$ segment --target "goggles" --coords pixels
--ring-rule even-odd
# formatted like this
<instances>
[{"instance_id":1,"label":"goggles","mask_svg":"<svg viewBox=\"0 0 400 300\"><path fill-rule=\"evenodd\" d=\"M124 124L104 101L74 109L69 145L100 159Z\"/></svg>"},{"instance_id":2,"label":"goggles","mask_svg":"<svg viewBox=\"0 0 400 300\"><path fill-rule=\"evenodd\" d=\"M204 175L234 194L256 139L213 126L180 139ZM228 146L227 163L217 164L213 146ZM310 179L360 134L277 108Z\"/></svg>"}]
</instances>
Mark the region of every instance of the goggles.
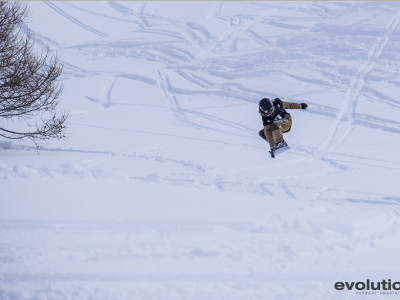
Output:
<instances>
[{"instance_id":1,"label":"goggles","mask_svg":"<svg viewBox=\"0 0 400 300\"><path fill-rule=\"evenodd\" d=\"M268 117L272 115L273 115L273 114L275 110L275 108L273 107L268 110L266 111L263 110L264 115Z\"/></svg>"}]
</instances>

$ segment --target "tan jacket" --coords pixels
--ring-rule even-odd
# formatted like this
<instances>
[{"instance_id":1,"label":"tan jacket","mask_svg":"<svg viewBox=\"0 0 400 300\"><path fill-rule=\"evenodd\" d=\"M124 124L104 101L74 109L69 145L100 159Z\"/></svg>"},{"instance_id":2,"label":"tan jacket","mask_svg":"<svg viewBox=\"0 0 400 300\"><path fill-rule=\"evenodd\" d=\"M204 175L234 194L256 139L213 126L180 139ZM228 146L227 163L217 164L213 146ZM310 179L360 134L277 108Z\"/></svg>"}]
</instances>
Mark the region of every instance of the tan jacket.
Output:
<instances>
[{"instance_id":1,"label":"tan jacket","mask_svg":"<svg viewBox=\"0 0 400 300\"><path fill-rule=\"evenodd\" d=\"M299 103L295 103L283 101L281 101L283 106L283 109L301 109L301 105ZM271 128L271 124L264 126L264 130L265 132L270 130ZM261 116L266 117L263 113L259 107L259 112ZM290 122L290 126L291 126L292 120L290 115L289 113ZM290 131L290 128L289 129Z\"/></svg>"}]
</instances>

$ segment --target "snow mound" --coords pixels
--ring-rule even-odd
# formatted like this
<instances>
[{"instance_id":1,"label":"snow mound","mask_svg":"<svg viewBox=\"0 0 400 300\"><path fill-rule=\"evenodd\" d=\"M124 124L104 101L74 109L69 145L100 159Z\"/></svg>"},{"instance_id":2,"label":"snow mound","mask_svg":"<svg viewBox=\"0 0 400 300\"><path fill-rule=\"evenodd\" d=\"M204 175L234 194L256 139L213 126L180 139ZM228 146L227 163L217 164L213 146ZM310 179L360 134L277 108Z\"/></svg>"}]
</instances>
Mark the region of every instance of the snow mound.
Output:
<instances>
[{"instance_id":1,"label":"snow mound","mask_svg":"<svg viewBox=\"0 0 400 300\"><path fill-rule=\"evenodd\" d=\"M0 141L0 150L5 150L12 149L13 147L13 141Z\"/></svg>"},{"instance_id":2,"label":"snow mound","mask_svg":"<svg viewBox=\"0 0 400 300\"><path fill-rule=\"evenodd\" d=\"M163 181L163 177L161 172L154 172L154 173L148 176L143 179L144 181L153 182L157 182L161 183Z\"/></svg>"}]
</instances>

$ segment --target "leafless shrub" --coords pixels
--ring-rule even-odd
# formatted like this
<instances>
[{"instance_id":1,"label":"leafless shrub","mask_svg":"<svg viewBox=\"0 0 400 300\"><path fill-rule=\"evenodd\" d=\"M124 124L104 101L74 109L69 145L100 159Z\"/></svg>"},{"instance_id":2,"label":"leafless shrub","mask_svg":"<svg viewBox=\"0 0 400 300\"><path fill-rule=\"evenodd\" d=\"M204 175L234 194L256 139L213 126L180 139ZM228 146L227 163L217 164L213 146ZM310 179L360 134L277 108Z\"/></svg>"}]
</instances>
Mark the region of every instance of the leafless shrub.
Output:
<instances>
[{"instance_id":1,"label":"leafless shrub","mask_svg":"<svg viewBox=\"0 0 400 300\"><path fill-rule=\"evenodd\" d=\"M56 108L59 103L59 98L63 87L61 83L57 82L57 78L61 75L63 68L59 61L58 55L50 56L48 48L42 49L41 53L35 52L33 39L30 30L23 32L24 21L29 13L26 3L16 2L0 2L0 136L10 139L22 139L27 138L31 140L38 146L42 141L54 138L59 139L65 138L66 122L69 114L64 112L57 113ZM24 122L25 131L16 131L5 127L2 121L14 118ZM31 116L40 116L40 121L32 124L26 119Z\"/></svg>"}]
</instances>

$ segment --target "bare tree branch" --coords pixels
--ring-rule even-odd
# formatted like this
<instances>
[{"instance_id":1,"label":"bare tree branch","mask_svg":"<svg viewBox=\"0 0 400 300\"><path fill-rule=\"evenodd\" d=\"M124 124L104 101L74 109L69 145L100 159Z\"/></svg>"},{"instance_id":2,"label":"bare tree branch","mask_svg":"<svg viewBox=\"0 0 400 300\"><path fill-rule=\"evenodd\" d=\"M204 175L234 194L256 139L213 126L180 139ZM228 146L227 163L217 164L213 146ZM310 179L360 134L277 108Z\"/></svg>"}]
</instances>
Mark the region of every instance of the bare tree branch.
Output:
<instances>
[{"instance_id":1,"label":"bare tree branch","mask_svg":"<svg viewBox=\"0 0 400 300\"><path fill-rule=\"evenodd\" d=\"M48 48L43 49L39 55L34 52L34 44L32 35L29 31L22 33L22 27L29 13L27 5L20 2L0 2L0 120L4 120L28 116L41 116L41 123L32 125L27 122L28 130L21 132L5 128L0 123L0 136L10 139L21 139L28 138L37 144L41 141L54 138L59 139L65 138L66 122L68 118L68 113L62 112L58 114L56 110L63 87L57 80L61 74L63 67L59 60L58 53L50 57ZM32 126L35 130L29 130ZM46 119L46 115L51 117Z\"/></svg>"}]
</instances>

